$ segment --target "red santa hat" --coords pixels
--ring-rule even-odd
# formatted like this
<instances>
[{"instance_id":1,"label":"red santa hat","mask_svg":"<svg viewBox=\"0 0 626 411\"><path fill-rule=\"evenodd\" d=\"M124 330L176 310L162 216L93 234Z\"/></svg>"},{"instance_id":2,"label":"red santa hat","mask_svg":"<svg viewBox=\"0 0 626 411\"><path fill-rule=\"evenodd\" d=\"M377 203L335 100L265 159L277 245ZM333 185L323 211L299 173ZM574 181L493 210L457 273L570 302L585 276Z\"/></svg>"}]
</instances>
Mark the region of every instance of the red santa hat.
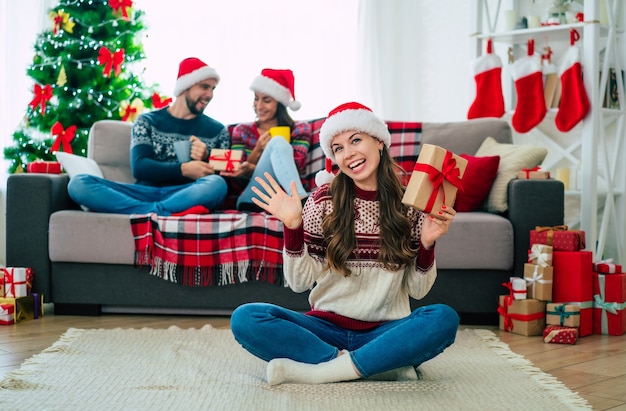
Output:
<instances>
[{"instance_id":1,"label":"red santa hat","mask_svg":"<svg viewBox=\"0 0 626 411\"><path fill-rule=\"evenodd\" d=\"M211 78L216 79L219 83L220 77L214 68L211 67L199 59L194 57L183 59L179 66L178 77L175 86L173 95L177 97L195 84L204 80Z\"/></svg>"},{"instance_id":2,"label":"red santa hat","mask_svg":"<svg viewBox=\"0 0 626 411\"><path fill-rule=\"evenodd\" d=\"M288 69L273 69L267 68L262 70L261 74L255 78L250 86L251 91L263 93L270 96L279 102L295 111L300 110L301 103L295 100L295 94L294 85L295 79L292 71Z\"/></svg>"}]
</instances>

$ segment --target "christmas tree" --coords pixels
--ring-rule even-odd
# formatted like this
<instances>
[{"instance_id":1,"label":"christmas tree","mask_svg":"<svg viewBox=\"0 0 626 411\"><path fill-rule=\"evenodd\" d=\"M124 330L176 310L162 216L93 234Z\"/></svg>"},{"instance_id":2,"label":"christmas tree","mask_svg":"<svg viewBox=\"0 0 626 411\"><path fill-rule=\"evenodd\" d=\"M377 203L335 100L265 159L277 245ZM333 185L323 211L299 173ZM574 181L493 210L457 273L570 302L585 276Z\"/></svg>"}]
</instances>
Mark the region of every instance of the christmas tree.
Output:
<instances>
[{"instance_id":1,"label":"christmas tree","mask_svg":"<svg viewBox=\"0 0 626 411\"><path fill-rule=\"evenodd\" d=\"M162 98L155 90L155 86L144 86L140 75L143 70L138 63L145 58L140 34L145 30L142 11L133 8L132 0L63 0L49 12L50 27L38 35L34 48L33 61L26 73L34 80L33 97L27 108L22 122L13 135L14 145L4 148L5 158L11 161L9 171L13 173L25 171L27 164L38 160L55 161L54 151L61 151L86 156L89 129L95 121L104 119L133 121L143 110L162 107L172 100Z\"/></svg>"}]
</instances>

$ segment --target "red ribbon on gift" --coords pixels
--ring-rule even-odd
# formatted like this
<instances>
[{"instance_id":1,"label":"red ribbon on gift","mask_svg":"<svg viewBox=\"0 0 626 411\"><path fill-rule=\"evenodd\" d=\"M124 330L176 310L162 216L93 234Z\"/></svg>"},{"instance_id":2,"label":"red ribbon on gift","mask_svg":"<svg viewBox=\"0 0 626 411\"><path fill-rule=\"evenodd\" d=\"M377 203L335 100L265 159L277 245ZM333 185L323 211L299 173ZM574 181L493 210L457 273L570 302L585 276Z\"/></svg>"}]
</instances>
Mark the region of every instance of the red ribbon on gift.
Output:
<instances>
[{"instance_id":1,"label":"red ribbon on gift","mask_svg":"<svg viewBox=\"0 0 626 411\"><path fill-rule=\"evenodd\" d=\"M501 284L508 289L509 289L509 296L511 300L509 303L509 305L511 305L514 298L514 294L524 294L528 291L526 289L522 290L514 290L511 281L507 282Z\"/></svg>"},{"instance_id":2,"label":"red ribbon on gift","mask_svg":"<svg viewBox=\"0 0 626 411\"><path fill-rule=\"evenodd\" d=\"M103 74L104 77L109 77L112 67L116 75L118 75L121 73L121 65L124 60L124 49L121 49L115 52L111 52L104 46L100 48L99 53L98 60L99 64L104 65Z\"/></svg>"},{"instance_id":3,"label":"red ribbon on gift","mask_svg":"<svg viewBox=\"0 0 626 411\"><path fill-rule=\"evenodd\" d=\"M531 168L523 168L521 171L525 172L526 178L529 179L530 177L530 172L537 171L541 168L538 166L535 167Z\"/></svg>"},{"instance_id":4,"label":"red ribbon on gift","mask_svg":"<svg viewBox=\"0 0 626 411\"><path fill-rule=\"evenodd\" d=\"M508 332L513 330L514 327L513 320L522 321L526 322L531 321L538 320L544 318L545 313L542 311L536 313L528 314L517 314L513 313L509 314L507 307L512 304L512 301L506 301L510 298L507 296L504 297L504 305L500 305L498 302L498 307L497 312L503 317L504 325L504 331Z\"/></svg>"},{"instance_id":5,"label":"red ribbon on gift","mask_svg":"<svg viewBox=\"0 0 626 411\"><path fill-rule=\"evenodd\" d=\"M415 163L414 171L424 172L428 174L433 186L433 190L426 206L423 212L430 213L435 202L440 189L445 179L458 189L462 189L462 182L460 176L460 170L457 166L456 161L453 157L453 153L447 150L440 170L429 164L423 163ZM443 201L445 205L445 190Z\"/></svg>"},{"instance_id":6,"label":"red ribbon on gift","mask_svg":"<svg viewBox=\"0 0 626 411\"><path fill-rule=\"evenodd\" d=\"M154 108L159 109L167 106L172 102L172 98L171 97L167 98L162 98L156 91L152 96L152 103Z\"/></svg>"},{"instance_id":7,"label":"red ribbon on gift","mask_svg":"<svg viewBox=\"0 0 626 411\"><path fill-rule=\"evenodd\" d=\"M3 294L3 296L14 296L15 294L15 287L13 271L14 270L10 269L3 268L2 270L4 273L4 286L2 290Z\"/></svg>"},{"instance_id":8,"label":"red ribbon on gift","mask_svg":"<svg viewBox=\"0 0 626 411\"><path fill-rule=\"evenodd\" d=\"M43 88L38 84L34 84L34 99L28 104L34 109L32 110L36 109L39 104L41 104L41 113L43 117L45 113L46 102L50 100L52 96L53 91L51 86L47 83Z\"/></svg>"},{"instance_id":9,"label":"red ribbon on gift","mask_svg":"<svg viewBox=\"0 0 626 411\"><path fill-rule=\"evenodd\" d=\"M224 153L224 157L216 156L211 156L209 157L209 161L226 161L226 166L224 171L229 172L235 171L234 170L234 162L231 158L232 154L232 150L226 150Z\"/></svg>"},{"instance_id":10,"label":"red ribbon on gift","mask_svg":"<svg viewBox=\"0 0 626 411\"><path fill-rule=\"evenodd\" d=\"M72 153L71 141L74 139L77 127L73 125L64 130L63 125L58 121L51 127L51 134L54 136L58 136L52 146L51 149L52 152L58 151L62 147L64 152L68 153Z\"/></svg>"},{"instance_id":11,"label":"red ribbon on gift","mask_svg":"<svg viewBox=\"0 0 626 411\"><path fill-rule=\"evenodd\" d=\"M117 13L121 11L123 17L127 20L129 19L129 14L128 16L127 8L131 8L133 4L131 0L109 0L109 4L116 14Z\"/></svg>"}]
</instances>

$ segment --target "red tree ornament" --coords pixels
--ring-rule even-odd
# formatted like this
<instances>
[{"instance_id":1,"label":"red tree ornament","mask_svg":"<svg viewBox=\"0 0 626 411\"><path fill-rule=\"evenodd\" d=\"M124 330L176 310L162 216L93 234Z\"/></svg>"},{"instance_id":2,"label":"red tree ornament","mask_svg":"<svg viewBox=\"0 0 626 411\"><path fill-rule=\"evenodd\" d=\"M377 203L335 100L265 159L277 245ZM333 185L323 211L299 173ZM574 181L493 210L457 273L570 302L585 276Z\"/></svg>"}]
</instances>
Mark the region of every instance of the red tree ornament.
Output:
<instances>
[{"instance_id":1,"label":"red tree ornament","mask_svg":"<svg viewBox=\"0 0 626 411\"><path fill-rule=\"evenodd\" d=\"M153 106L155 109L159 109L167 106L172 102L172 98L171 97L167 98L160 96L156 91L152 96L152 102Z\"/></svg>"},{"instance_id":2,"label":"red tree ornament","mask_svg":"<svg viewBox=\"0 0 626 411\"><path fill-rule=\"evenodd\" d=\"M61 123L58 121L51 127L51 135L57 137L51 148L52 152L58 151L62 148L64 152L72 154L72 150L71 143L75 136L77 127L73 125L65 129Z\"/></svg>"},{"instance_id":3,"label":"red tree ornament","mask_svg":"<svg viewBox=\"0 0 626 411\"><path fill-rule=\"evenodd\" d=\"M41 103L41 112L42 116L46 116L45 115L46 102L50 100L52 96L52 87L47 83L43 88L38 84L34 84L34 97L29 104L33 110L37 108Z\"/></svg>"},{"instance_id":4,"label":"red tree ornament","mask_svg":"<svg viewBox=\"0 0 626 411\"><path fill-rule=\"evenodd\" d=\"M125 20L129 20L128 8L132 8L133 3L132 0L109 0L109 4L113 10L116 14L121 12L122 15Z\"/></svg>"},{"instance_id":5,"label":"red tree ornament","mask_svg":"<svg viewBox=\"0 0 626 411\"><path fill-rule=\"evenodd\" d=\"M99 64L104 65L103 74L104 77L109 77L112 68L114 71L115 75L119 75L121 72L121 65L124 60L124 48L114 52L109 51L106 47L100 47L98 59Z\"/></svg>"}]
</instances>

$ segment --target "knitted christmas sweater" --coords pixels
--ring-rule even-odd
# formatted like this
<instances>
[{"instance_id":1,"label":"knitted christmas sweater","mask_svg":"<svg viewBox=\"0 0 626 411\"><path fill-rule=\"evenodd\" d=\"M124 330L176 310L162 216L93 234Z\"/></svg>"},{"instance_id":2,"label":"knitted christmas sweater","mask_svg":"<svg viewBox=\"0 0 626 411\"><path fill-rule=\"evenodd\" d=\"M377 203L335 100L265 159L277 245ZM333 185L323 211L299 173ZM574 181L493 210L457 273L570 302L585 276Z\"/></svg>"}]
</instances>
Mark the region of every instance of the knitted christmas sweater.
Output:
<instances>
[{"instance_id":1,"label":"knitted christmas sweater","mask_svg":"<svg viewBox=\"0 0 626 411\"><path fill-rule=\"evenodd\" d=\"M174 141L188 140L192 135L197 137L205 143L209 152L213 148L228 149L230 145L230 137L227 129L219 122L203 114L199 115L192 119L182 119L173 117L166 108L141 114L133 125L131 135L131 170L138 184L157 186L184 184L192 181L182 175L180 163L177 158L173 146Z\"/></svg>"},{"instance_id":2,"label":"knitted christmas sweater","mask_svg":"<svg viewBox=\"0 0 626 411\"><path fill-rule=\"evenodd\" d=\"M426 295L436 279L436 266L434 258L434 247L429 250L424 249L420 242L421 226L426 214L409 207L406 215L410 218L412 246L418 249L414 264L400 268L396 271L387 271L379 261L379 209L378 192L363 191L355 186L355 230L358 244L349 257L348 265L352 272L347 278L332 269L325 269L326 251L322 234L322 220L333 208L327 185L323 185L309 197L303 211L303 224L296 229L284 228L283 268L287 284L296 292L311 290L309 300L312 310L309 314L321 317L349 329L364 329L381 322L406 317L411 313L409 296L419 300Z\"/></svg>"}]
</instances>

